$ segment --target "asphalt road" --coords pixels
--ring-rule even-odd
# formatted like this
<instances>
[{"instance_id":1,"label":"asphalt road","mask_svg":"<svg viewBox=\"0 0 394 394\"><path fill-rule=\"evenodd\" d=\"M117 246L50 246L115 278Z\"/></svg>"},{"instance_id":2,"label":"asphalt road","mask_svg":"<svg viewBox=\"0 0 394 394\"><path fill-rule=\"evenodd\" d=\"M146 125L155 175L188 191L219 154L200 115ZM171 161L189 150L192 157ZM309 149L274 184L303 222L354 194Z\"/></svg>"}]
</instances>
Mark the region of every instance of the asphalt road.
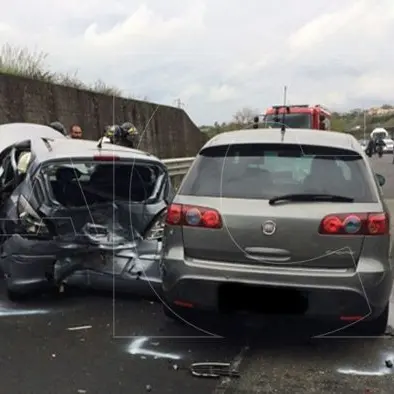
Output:
<instances>
[{"instance_id":1,"label":"asphalt road","mask_svg":"<svg viewBox=\"0 0 394 394\"><path fill-rule=\"evenodd\" d=\"M0 283L0 392L14 394L91 394L188 393L192 394L213 393L337 393L392 393L394 388L393 369L384 365L387 359L394 359L394 343L391 334L379 339L322 337L311 339L312 335L325 334L324 329L295 322L268 323L250 319L244 328L233 322L223 322L212 330L226 331L229 335L221 339L206 335L192 328L169 321L162 314L160 303L155 298L144 300L117 296L113 299L112 294L87 294L75 292L56 299L37 299L18 306L7 301ZM227 378L213 379L192 376L188 370L191 363L204 361L230 362L240 370L240 378L231 380ZM374 169L386 177L385 197L394 199L394 179L391 155L380 160L373 159ZM394 318L391 313L390 324L394 326ZM202 322L202 328L209 328Z\"/></svg>"},{"instance_id":2,"label":"asphalt road","mask_svg":"<svg viewBox=\"0 0 394 394\"><path fill-rule=\"evenodd\" d=\"M386 179L386 183L383 188L384 195L388 199L394 199L394 163L392 165L393 155L389 154L385 154L381 159L376 155L371 158L372 165L376 173L383 175Z\"/></svg>"}]
</instances>

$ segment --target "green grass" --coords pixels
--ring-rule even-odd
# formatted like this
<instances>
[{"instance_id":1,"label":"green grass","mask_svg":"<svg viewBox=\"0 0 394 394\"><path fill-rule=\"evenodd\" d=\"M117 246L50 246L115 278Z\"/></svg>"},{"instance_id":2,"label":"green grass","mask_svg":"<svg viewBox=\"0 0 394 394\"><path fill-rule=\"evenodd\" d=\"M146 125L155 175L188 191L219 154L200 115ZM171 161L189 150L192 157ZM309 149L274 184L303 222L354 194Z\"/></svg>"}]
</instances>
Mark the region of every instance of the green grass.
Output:
<instances>
[{"instance_id":1,"label":"green grass","mask_svg":"<svg viewBox=\"0 0 394 394\"><path fill-rule=\"evenodd\" d=\"M47 66L47 62L48 54L42 51L36 52L29 51L29 48L20 48L5 44L0 48L0 73L5 74L25 77L50 83L62 85L78 89L85 90L107 95L122 97L122 90L114 86L107 85L104 81L98 80L92 84L87 84L78 78L77 73L72 74L58 73L51 71ZM127 98L135 98L130 96Z\"/></svg>"}]
</instances>

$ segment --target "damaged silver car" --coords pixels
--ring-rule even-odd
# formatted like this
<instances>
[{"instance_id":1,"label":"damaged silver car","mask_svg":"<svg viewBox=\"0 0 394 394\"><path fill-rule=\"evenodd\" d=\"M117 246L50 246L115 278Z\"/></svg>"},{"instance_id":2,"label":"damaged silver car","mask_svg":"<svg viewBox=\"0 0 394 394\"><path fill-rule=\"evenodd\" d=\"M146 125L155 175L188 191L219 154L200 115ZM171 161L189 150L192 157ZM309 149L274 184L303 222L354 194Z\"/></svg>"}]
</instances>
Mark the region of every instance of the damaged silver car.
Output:
<instances>
[{"instance_id":1,"label":"damaged silver car","mask_svg":"<svg viewBox=\"0 0 394 394\"><path fill-rule=\"evenodd\" d=\"M143 285L158 288L160 283L158 263L160 254L163 223L168 201L172 193L172 187L166 167L159 159L145 152L113 145L100 146L93 141L67 139L45 126L22 124L0 125L0 142L3 135L13 133L15 141L0 151L1 225L1 266L4 273L9 299L20 300L34 293L58 288L65 283L75 282L97 287L115 288L121 290L133 289Z\"/></svg>"}]
</instances>

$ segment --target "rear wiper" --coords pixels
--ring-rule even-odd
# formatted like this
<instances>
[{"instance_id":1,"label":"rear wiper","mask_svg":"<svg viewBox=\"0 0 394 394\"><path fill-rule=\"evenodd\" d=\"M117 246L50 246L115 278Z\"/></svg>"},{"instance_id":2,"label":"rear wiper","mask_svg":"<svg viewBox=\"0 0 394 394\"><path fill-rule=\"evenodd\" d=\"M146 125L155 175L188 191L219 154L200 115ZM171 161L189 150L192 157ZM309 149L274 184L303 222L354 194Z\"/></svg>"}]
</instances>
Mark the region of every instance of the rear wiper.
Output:
<instances>
[{"instance_id":1,"label":"rear wiper","mask_svg":"<svg viewBox=\"0 0 394 394\"><path fill-rule=\"evenodd\" d=\"M354 199L349 197L338 195L325 194L307 193L302 193L298 194L290 194L278 196L274 197L269 200L269 204L272 205L280 201L308 202L315 202L313 201L320 202L349 202L349 203L354 201Z\"/></svg>"}]
</instances>

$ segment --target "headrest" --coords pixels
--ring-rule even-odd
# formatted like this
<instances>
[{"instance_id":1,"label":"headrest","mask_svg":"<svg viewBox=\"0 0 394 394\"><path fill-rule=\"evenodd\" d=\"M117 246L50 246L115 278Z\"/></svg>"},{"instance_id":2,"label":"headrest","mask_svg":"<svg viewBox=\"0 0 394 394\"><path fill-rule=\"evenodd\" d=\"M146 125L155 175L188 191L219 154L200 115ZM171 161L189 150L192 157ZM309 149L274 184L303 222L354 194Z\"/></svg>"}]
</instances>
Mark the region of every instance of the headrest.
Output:
<instances>
[{"instance_id":1,"label":"headrest","mask_svg":"<svg viewBox=\"0 0 394 394\"><path fill-rule=\"evenodd\" d=\"M62 167L56 170L56 177L57 181L65 182L69 182L73 180L78 178L78 171L70 167Z\"/></svg>"}]
</instances>

